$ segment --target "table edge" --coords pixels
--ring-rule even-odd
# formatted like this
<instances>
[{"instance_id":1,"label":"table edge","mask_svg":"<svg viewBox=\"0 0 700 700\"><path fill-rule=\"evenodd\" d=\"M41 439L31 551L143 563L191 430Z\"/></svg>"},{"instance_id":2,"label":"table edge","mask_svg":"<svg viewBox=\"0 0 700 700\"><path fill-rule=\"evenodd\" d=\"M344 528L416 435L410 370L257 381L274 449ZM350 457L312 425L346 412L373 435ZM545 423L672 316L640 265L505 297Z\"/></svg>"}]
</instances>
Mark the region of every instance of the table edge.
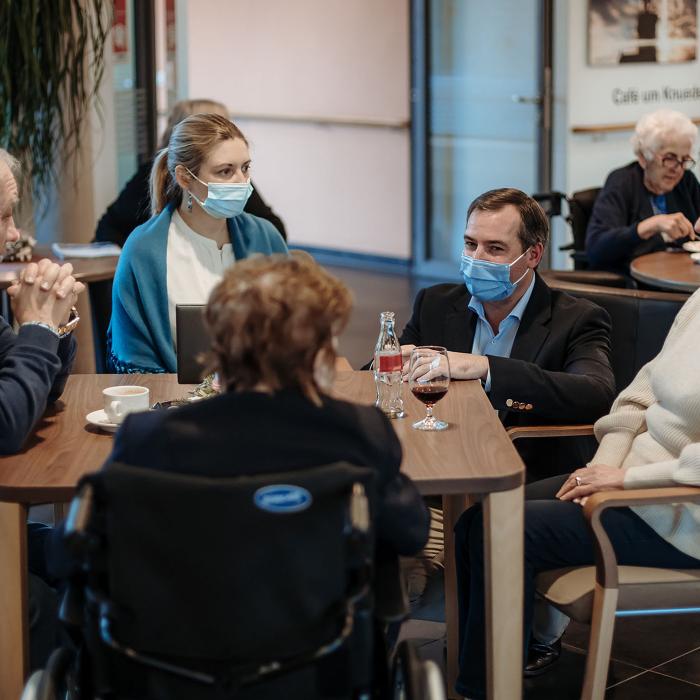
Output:
<instances>
[{"instance_id":1,"label":"table edge","mask_svg":"<svg viewBox=\"0 0 700 700\"><path fill-rule=\"evenodd\" d=\"M639 258L633 259L630 264L630 275L635 279L639 281L661 289L673 291L680 291L692 293L699 289L700 285L696 285L662 278L652 277L641 272L635 268L636 261L646 256L639 256ZM654 255L654 253L650 253L646 255Z\"/></svg>"}]
</instances>

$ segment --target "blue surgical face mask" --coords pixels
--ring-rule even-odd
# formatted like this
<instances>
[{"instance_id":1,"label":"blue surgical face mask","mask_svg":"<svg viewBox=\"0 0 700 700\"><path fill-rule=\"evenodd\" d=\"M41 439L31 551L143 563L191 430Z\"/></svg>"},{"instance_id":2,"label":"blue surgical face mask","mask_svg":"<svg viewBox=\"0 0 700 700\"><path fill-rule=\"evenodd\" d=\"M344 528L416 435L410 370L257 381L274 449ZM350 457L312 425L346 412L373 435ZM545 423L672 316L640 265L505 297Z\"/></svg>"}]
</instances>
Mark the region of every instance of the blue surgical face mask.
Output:
<instances>
[{"instance_id":1,"label":"blue surgical face mask","mask_svg":"<svg viewBox=\"0 0 700 700\"><path fill-rule=\"evenodd\" d=\"M226 219L234 217L242 213L247 202L253 191L253 187L249 180L244 183L205 183L187 169L191 176L207 187L207 198L203 201L199 200L190 190L191 195L204 210L214 218Z\"/></svg>"},{"instance_id":2,"label":"blue surgical face mask","mask_svg":"<svg viewBox=\"0 0 700 700\"><path fill-rule=\"evenodd\" d=\"M511 283L510 276L510 268L522 258L529 250L529 248L511 263L497 263L476 258L463 254L461 260L460 270L469 293L478 300L484 302L503 300L511 296L519 282L527 275L529 267L517 281Z\"/></svg>"}]
</instances>

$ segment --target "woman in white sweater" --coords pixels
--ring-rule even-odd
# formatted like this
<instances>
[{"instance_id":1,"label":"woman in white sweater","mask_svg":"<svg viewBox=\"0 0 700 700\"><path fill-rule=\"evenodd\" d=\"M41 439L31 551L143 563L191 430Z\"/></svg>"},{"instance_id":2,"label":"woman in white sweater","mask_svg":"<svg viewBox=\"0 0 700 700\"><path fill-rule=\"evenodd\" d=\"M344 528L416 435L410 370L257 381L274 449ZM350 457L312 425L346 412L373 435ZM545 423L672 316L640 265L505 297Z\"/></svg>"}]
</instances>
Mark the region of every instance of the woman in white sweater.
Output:
<instances>
[{"instance_id":1,"label":"woman in white sweater","mask_svg":"<svg viewBox=\"0 0 700 700\"><path fill-rule=\"evenodd\" d=\"M565 477L547 479L528 487L525 508L525 642L528 647L533 617L535 576L540 572L567 566L591 565L594 561L593 542L579 505L594 492L628 488L649 488L678 485L700 485L700 372L695 355L700 344L700 290L691 296L679 313L659 355L641 369L631 384L619 394L608 415L596 421L595 433L600 445L590 464ZM621 564L678 568L700 568L700 505L679 504L612 509L605 512L602 519ZM456 528L456 539L460 617L460 673L456 689L471 699L485 697L483 559L483 531L480 507L475 506L464 513Z\"/></svg>"}]
</instances>

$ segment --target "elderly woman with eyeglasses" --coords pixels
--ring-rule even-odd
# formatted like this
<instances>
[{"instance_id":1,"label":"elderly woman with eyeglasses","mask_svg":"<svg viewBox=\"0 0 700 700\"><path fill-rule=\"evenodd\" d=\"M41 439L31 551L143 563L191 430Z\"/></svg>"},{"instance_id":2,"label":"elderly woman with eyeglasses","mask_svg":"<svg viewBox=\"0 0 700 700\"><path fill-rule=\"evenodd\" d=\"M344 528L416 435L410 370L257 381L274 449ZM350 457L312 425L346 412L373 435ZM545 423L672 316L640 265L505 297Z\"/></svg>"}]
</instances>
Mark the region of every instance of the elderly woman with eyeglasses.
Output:
<instances>
[{"instance_id":1,"label":"elderly woman with eyeglasses","mask_svg":"<svg viewBox=\"0 0 700 700\"><path fill-rule=\"evenodd\" d=\"M694 240L700 230L700 184L691 170L695 165L694 158L698 129L687 116L677 111L661 109L642 117L638 122L631 140L637 160L611 173L597 199L588 226L586 238L586 250L591 268L627 273L631 260L645 254L665 249L668 244L679 245L686 240Z\"/></svg>"}]
</instances>

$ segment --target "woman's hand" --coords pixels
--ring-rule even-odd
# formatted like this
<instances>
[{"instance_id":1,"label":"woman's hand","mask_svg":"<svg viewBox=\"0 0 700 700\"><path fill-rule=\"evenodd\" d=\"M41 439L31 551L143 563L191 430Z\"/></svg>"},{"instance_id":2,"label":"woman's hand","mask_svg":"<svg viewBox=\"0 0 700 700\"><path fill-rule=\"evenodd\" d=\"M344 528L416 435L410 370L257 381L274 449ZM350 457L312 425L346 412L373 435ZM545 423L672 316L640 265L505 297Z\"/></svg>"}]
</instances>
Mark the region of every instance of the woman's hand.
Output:
<instances>
[{"instance_id":1,"label":"woman's hand","mask_svg":"<svg viewBox=\"0 0 700 700\"><path fill-rule=\"evenodd\" d=\"M581 468L573 472L555 495L562 500L572 500L584 504L587 497L597 492L623 489L625 471L624 469L601 464L593 464L587 467Z\"/></svg>"},{"instance_id":2,"label":"woman's hand","mask_svg":"<svg viewBox=\"0 0 700 700\"><path fill-rule=\"evenodd\" d=\"M677 212L670 214L661 214L652 216L640 222L637 227L637 232L640 238L644 240L649 239L658 233L665 234L671 240L675 240L687 237L694 241L696 237L693 225L682 213Z\"/></svg>"}]
</instances>

